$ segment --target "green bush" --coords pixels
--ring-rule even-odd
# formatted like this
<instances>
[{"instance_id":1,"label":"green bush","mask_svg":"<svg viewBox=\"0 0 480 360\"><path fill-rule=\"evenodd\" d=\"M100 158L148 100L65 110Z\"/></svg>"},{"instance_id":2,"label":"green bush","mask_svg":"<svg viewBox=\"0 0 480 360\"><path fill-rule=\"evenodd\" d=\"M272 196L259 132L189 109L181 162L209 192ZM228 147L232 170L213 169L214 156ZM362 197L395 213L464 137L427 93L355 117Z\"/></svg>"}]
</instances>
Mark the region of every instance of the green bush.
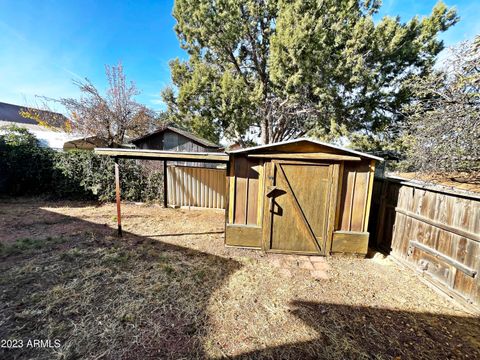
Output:
<instances>
[{"instance_id":1,"label":"green bush","mask_svg":"<svg viewBox=\"0 0 480 360\"><path fill-rule=\"evenodd\" d=\"M2 129L4 134L0 134L0 192L7 195L46 195L61 198L97 199L101 201L114 201L115 195L114 161L107 157L97 155L90 151L79 150L66 152L59 152L39 146L37 139L25 129L14 126ZM163 172L147 170L134 160L122 159L120 163L121 188L123 200L138 201L150 201L161 200L163 195Z\"/></svg>"}]
</instances>

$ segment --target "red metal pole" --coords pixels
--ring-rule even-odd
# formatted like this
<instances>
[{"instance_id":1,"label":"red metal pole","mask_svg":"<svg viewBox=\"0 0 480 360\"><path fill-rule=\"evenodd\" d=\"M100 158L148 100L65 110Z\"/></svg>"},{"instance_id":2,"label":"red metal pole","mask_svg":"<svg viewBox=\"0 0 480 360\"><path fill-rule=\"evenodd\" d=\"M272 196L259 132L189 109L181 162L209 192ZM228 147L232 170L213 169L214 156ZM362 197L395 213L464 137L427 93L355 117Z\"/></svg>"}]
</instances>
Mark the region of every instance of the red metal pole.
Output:
<instances>
[{"instance_id":1,"label":"red metal pole","mask_svg":"<svg viewBox=\"0 0 480 360\"><path fill-rule=\"evenodd\" d=\"M115 173L116 193L116 197L117 215L118 235L120 237L122 237L121 215L121 211L120 192L120 178L119 169L118 158L115 158Z\"/></svg>"}]
</instances>

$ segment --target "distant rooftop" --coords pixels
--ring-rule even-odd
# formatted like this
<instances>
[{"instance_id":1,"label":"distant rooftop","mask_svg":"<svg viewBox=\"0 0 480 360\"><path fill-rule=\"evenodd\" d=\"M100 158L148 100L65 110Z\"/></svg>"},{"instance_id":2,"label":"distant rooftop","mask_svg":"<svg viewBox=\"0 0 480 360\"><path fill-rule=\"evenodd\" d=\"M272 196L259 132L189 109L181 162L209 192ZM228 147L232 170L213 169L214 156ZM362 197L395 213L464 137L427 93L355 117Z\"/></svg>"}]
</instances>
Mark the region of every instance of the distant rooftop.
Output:
<instances>
[{"instance_id":1,"label":"distant rooftop","mask_svg":"<svg viewBox=\"0 0 480 360\"><path fill-rule=\"evenodd\" d=\"M19 113L23 110L27 110L31 108L27 106L23 106L0 102L0 121L4 121L14 123L23 124L38 125L37 121L29 118L24 117ZM47 110L34 109L42 113L50 114L54 117L60 117L64 118L64 116L58 113L46 111Z\"/></svg>"},{"instance_id":2,"label":"distant rooftop","mask_svg":"<svg viewBox=\"0 0 480 360\"><path fill-rule=\"evenodd\" d=\"M156 135L168 130L175 132L188 138L197 143L206 147L221 148L221 146L210 141L195 135L191 133L186 131L170 125L166 125L155 130L145 135L136 138L130 141L135 144L136 144L141 142L152 136Z\"/></svg>"},{"instance_id":3,"label":"distant rooftop","mask_svg":"<svg viewBox=\"0 0 480 360\"><path fill-rule=\"evenodd\" d=\"M26 118L20 115L20 111L27 108L27 107L11 104L0 102L0 121L5 121L18 123L25 124L30 124L35 125L38 123L32 119Z\"/></svg>"}]
</instances>

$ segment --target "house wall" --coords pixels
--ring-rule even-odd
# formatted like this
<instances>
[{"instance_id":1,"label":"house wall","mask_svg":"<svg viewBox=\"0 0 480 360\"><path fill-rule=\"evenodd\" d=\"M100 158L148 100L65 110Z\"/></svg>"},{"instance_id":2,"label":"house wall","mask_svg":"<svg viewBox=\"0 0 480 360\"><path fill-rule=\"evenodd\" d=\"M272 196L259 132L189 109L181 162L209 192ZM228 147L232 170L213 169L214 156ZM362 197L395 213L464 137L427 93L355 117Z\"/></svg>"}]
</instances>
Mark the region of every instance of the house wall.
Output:
<instances>
[{"instance_id":1,"label":"house wall","mask_svg":"<svg viewBox=\"0 0 480 360\"><path fill-rule=\"evenodd\" d=\"M35 124L34 125L0 120L0 133L6 132L1 128L11 126L16 126L27 129L31 133L36 137L39 141L40 146L44 147L48 147L59 151L63 150L64 143L76 137L60 130L51 130L45 127Z\"/></svg>"}]
</instances>

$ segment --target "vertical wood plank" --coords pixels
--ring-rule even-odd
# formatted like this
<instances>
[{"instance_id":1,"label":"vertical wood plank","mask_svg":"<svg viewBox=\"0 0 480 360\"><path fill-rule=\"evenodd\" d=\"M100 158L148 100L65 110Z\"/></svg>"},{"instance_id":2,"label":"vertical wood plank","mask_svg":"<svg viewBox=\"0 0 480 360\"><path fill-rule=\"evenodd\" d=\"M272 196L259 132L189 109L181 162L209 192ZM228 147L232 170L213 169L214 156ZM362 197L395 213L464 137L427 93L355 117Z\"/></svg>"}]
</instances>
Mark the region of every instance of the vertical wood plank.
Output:
<instances>
[{"instance_id":1,"label":"vertical wood plank","mask_svg":"<svg viewBox=\"0 0 480 360\"><path fill-rule=\"evenodd\" d=\"M335 221L334 230L340 230L341 225L340 223L341 219L341 215L343 194L344 189L343 188L343 182L344 184L343 178L345 162L343 160L340 164L338 177L337 194L338 194L337 199L337 203L335 215Z\"/></svg>"},{"instance_id":2,"label":"vertical wood plank","mask_svg":"<svg viewBox=\"0 0 480 360\"><path fill-rule=\"evenodd\" d=\"M257 212L257 225L260 226L262 225L263 211L263 205L265 193L264 188L264 183L265 179L264 178L265 174L264 169L264 165L263 160L258 166L259 179L258 188Z\"/></svg>"},{"instance_id":3,"label":"vertical wood plank","mask_svg":"<svg viewBox=\"0 0 480 360\"><path fill-rule=\"evenodd\" d=\"M375 160L371 160L369 168L368 179L367 197L365 214L364 218L363 231L366 232L368 231L368 224L370 213L372 197L374 180L375 166Z\"/></svg>"},{"instance_id":4,"label":"vertical wood plank","mask_svg":"<svg viewBox=\"0 0 480 360\"><path fill-rule=\"evenodd\" d=\"M324 256L325 255L331 252L333 237L334 230L336 225L337 203L340 197L339 195L340 173L340 169L343 167L339 164L335 164L330 166L330 170L331 174L329 177L331 179L331 183L329 187L329 198L328 219L326 229L325 239L326 239L323 251Z\"/></svg>"},{"instance_id":5,"label":"vertical wood plank","mask_svg":"<svg viewBox=\"0 0 480 360\"><path fill-rule=\"evenodd\" d=\"M391 212L395 214L395 222L392 237L392 253L410 263L420 271L426 274L426 279L444 288L447 292L480 305L480 281L478 275L472 276L462 271L460 267L449 265L440 257L431 257L424 251L410 248L410 241L415 240L437 251L447 258L454 260L480 273L480 242L475 237L463 236L458 231L476 235L480 229L480 202L474 198L457 195L439 190L431 190L415 184L388 183L386 191L387 199L380 204L386 209L386 213ZM387 219L389 217L379 212L379 216ZM399 189L396 197L394 189ZM385 237L389 232L385 230ZM381 204L386 201L386 206ZM454 228L449 231L448 227Z\"/></svg>"},{"instance_id":6,"label":"vertical wood plank","mask_svg":"<svg viewBox=\"0 0 480 360\"><path fill-rule=\"evenodd\" d=\"M234 174L235 166L235 157L231 157L229 172L230 172L229 177L230 175L229 188L229 196L228 201L229 207L228 212L229 214L228 221L230 224L234 222L234 213L236 198L235 190L236 188L236 178Z\"/></svg>"},{"instance_id":7,"label":"vertical wood plank","mask_svg":"<svg viewBox=\"0 0 480 360\"><path fill-rule=\"evenodd\" d=\"M167 208L168 204L168 184L167 165L167 161L163 161L163 185L164 189L163 194L163 204L164 208Z\"/></svg>"},{"instance_id":8,"label":"vertical wood plank","mask_svg":"<svg viewBox=\"0 0 480 360\"><path fill-rule=\"evenodd\" d=\"M115 177L116 193L116 197L117 219L117 233L119 237L122 237L122 233L121 216L121 209L120 188L120 171L119 167L118 158L115 158Z\"/></svg>"}]
</instances>

